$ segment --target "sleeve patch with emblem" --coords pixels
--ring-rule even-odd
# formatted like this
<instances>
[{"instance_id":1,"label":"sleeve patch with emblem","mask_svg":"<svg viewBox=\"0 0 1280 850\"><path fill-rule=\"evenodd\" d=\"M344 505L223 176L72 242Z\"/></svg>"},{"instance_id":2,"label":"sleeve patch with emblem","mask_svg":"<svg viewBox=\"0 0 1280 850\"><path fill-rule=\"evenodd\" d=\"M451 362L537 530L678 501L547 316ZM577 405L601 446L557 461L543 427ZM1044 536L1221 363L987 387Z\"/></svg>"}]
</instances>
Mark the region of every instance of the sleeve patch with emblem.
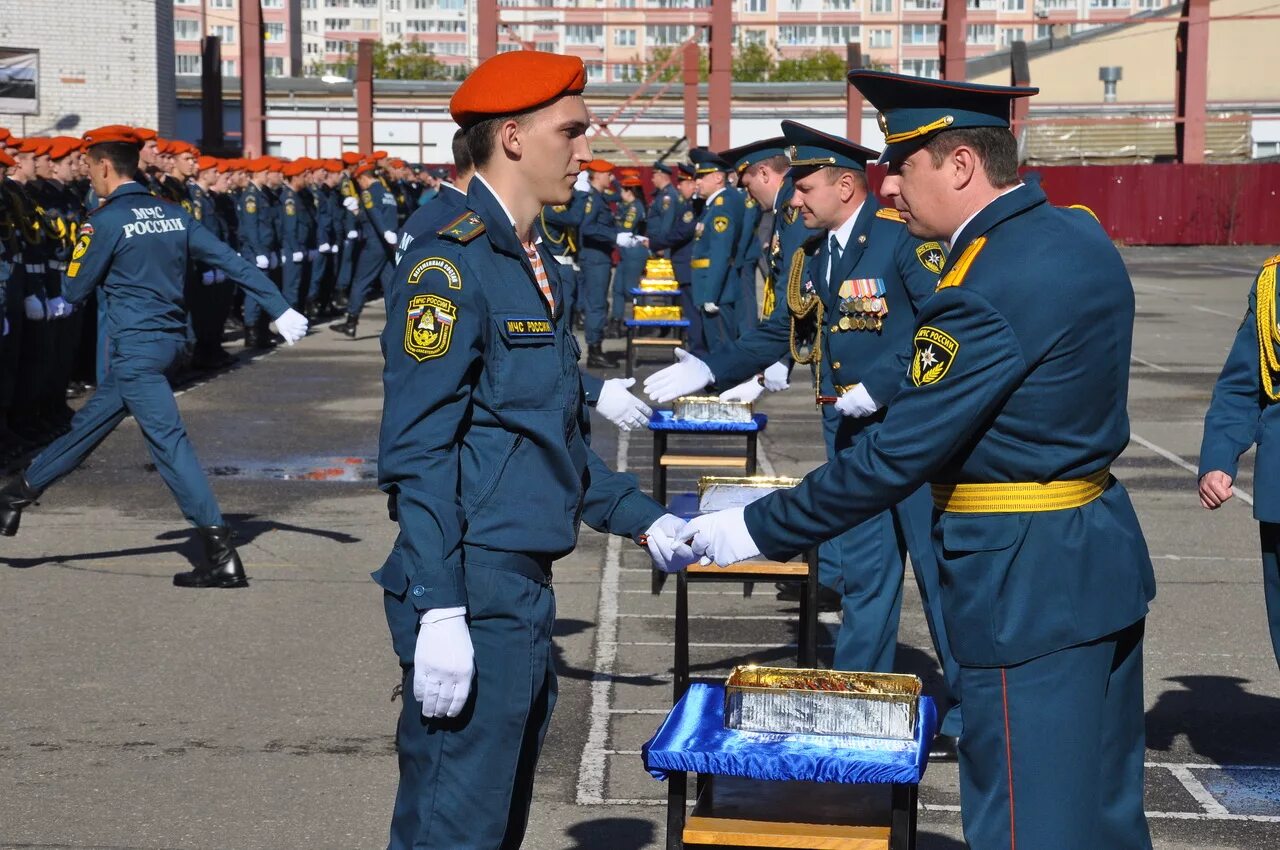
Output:
<instances>
[{"instance_id":1,"label":"sleeve patch with emblem","mask_svg":"<svg viewBox=\"0 0 1280 850\"><path fill-rule=\"evenodd\" d=\"M257 204L255 198L251 196L246 199L244 205L245 212L249 214L255 214L257 211Z\"/></svg>"},{"instance_id":2,"label":"sleeve patch with emblem","mask_svg":"<svg viewBox=\"0 0 1280 850\"><path fill-rule=\"evenodd\" d=\"M296 205L293 199L286 200L284 207L286 215L291 216L296 215Z\"/></svg>"},{"instance_id":3,"label":"sleeve patch with emblem","mask_svg":"<svg viewBox=\"0 0 1280 850\"><path fill-rule=\"evenodd\" d=\"M412 286L417 285L426 273L434 270L443 274L450 289L461 290L462 286L461 276L454 264L445 258L439 257L431 257L420 261L412 268L407 278L407 283Z\"/></svg>"},{"instance_id":4,"label":"sleeve patch with emblem","mask_svg":"<svg viewBox=\"0 0 1280 850\"><path fill-rule=\"evenodd\" d=\"M722 233L726 232L729 226L729 218L722 216L718 216L713 219L713 229L718 233Z\"/></svg>"},{"instance_id":5,"label":"sleeve patch with emblem","mask_svg":"<svg viewBox=\"0 0 1280 850\"><path fill-rule=\"evenodd\" d=\"M448 299L432 294L420 294L412 297L407 306L404 346L407 353L420 363L447 353L451 340L453 326L457 317L457 306Z\"/></svg>"},{"instance_id":6,"label":"sleeve patch with emblem","mask_svg":"<svg viewBox=\"0 0 1280 850\"><path fill-rule=\"evenodd\" d=\"M929 326L922 326L917 332L914 338L914 351L910 371L911 380L914 386L919 387L937 383L947 374L959 349L959 344L952 336L936 328Z\"/></svg>"},{"instance_id":7,"label":"sleeve patch with emblem","mask_svg":"<svg viewBox=\"0 0 1280 850\"><path fill-rule=\"evenodd\" d=\"M671 196L663 196L662 201L662 207L664 211L670 208L671 202Z\"/></svg>"},{"instance_id":8,"label":"sleeve patch with emblem","mask_svg":"<svg viewBox=\"0 0 1280 850\"><path fill-rule=\"evenodd\" d=\"M89 247L91 239L89 234L82 233L72 252L72 260L79 260L87 251Z\"/></svg>"},{"instance_id":9,"label":"sleeve patch with emblem","mask_svg":"<svg viewBox=\"0 0 1280 850\"><path fill-rule=\"evenodd\" d=\"M692 210L690 210L685 212L682 218L683 222L692 222L694 217Z\"/></svg>"},{"instance_id":10,"label":"sleeve patch with emblem","mask_svg":"<svg viewBox=\"0 0 1280 850\"><path fill-rule=\"evenodd\" d=\"M715 206L724 205L724 196L718 196L715 200L713 204Z\"/></svg>"},{"instance_id":11,"label":"sleeve patch with emblem","mask_svg":"<svg viewBox=\"0 0 1280 850\"><path fill-rule=\"evenodd\" d=\"M940 274L945 264L945 254L940 243L934 241L930 241L917 246L916 251L917 258L926 269L935 274Z\"/></svg>"}]
</instances>

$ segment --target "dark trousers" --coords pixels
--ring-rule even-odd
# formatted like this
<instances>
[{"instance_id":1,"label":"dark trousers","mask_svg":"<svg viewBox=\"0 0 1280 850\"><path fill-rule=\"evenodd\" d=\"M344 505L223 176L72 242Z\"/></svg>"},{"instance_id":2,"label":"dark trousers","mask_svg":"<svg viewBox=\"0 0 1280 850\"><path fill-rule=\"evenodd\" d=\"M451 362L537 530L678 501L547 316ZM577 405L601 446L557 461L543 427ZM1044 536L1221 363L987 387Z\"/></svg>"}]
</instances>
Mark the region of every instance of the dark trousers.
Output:
<instances>
[{"instance_id":1,"label":"dark trousers","mask_svg":"<svg viewBox=\"0 0 1280 850\"><path fill-rule=\"evenodd\" d=\"M310 280L308 264L305 259L295 262L291 253L284 256L282 260L282 294L285 300L293 309L302 311L307 294L306 285Z\"/></svg>"},{"instance_id":2,"label":"dark trousers","mask_svg":"<svg viewBox=\"0 0 1280 850\"><path fill-rule=\"evenodd\" d=\"M692 286L681 283L679 294L679 303L682 309L682 316L690 322L686 342L687 350L695 356L702 358L708 355L712 347L708 341L708 332L707 323L714 318L706 315L699 305L695 304L692 297ZM719 334L715 330L711 329L711 333Z\"/></svg>"},{"instance_id":3,"label":"dark trousers","mask_svg":"<svg viewBox=\"0 0 1280 850\"><path fill-rule=\"evenodd\" d=\"M1280 665L1280 524L1260 522L1260 531L1262 554L1264 594L1271 640L1275 657Z\"/></svg>"},{"instance_id":4,"label":"dark trousers","mask_svg":"<svg viewBox=\"0 0 1280 850\"><path fill-rule=\"evenodd\" d=\"M466 568L469 629L474 651L475 677L469 700L459 718L424 719L412 689L413 659L419 613L405 597L384 593L384 605L394 646L404 669L403 705L396 733L400 775L390 832L389 850L515 850L520 847L527 824L537 760L558 694L551 640L556 610L552 587L519 574L469 563Z\"/></svg>"},{"instance_id":5,"label":"dark trousers","mask_svg":"<svg viewBox=\"0 0 1280 850\"><path fill-rule=\"evenodd\" d=\"M741 272L741 286L736 305L737 323L737 335L741 336L755 329L759 322L759 308L756 290L757 278L757 263L753 261L744 266Z\"/></svg>"},{"instance_id":6,"label":"dark trousers","mask_svg":"<svg viewBox=\"0 0 1280 850\"><path fill-rule=\"evenodd\" d=\"M354 239L349 239L344 237L340 243L341 248L335 282L335 292L344 295L349 293L353 279L355 258L358 252L360 243Z\"/></svg>"},{"instance_id":7,"label":"dark trousers","mask_svg":"<svg viewBox=\"0 0 1280 850\"><path fill-rule=\"evenodd\" d=\"M231 280L206 284L199 277L188 289L187 301L190 312L190 320L195 339L195 351L198 357L220 352L225 322L230 313L235 286Z\"/></svg>"},{"instance_id":8,"label":"dark trousers","mask_svg":"<svg viewBox=\"0 0 1280 850\"><path fill-rule=\"evenodd\" d=\"M387 251L382 244L370 238L361 244L354 262L354 270L349 301L346 311L348 315L359 316L365 304L374 293L377 286L384 283L384 278L388 269L393 268L390 263Z\"/></svg>"},{"instance_id":9,"label":"dark trousers","mask_svg":"<svg viewBox=\"0 0 1280 850\"><path fill-rule=\"evenodd\" d=\"M326 290L326 283L327 273L330 266L329 259L330 255L325 253L319 253L314 261L310 261L309 281L302 299L303 306L324 304L328 299L328 294Z\"/></svg>"},{"instance_id":10,"label":"dark trousers","mask_svg":"<svg viewBox=\"0 0 1280 850\"><path fill-rule=\"evenodd\" d=\"M250 294L246 291L243 305L244 322L246 329L256 329L260 331L265 331L266 325L277 317L266 315L261 304ZM281 284L280 270L278 269L264 271L279 289Z\"/></svg>"},{"instance_id":11,"label":"dark trousers","mask_svg":"<svg viewBox=\"0 0 1280 850\"><path fill-rule=\"evenodd\" d=\"M987 849L1022 847L1043 850L1147 850L1152 847L1143 808L1145 739L1142 669L1143 619L1128 627L1098 640L1007 667L962 667L960 672L965 708L964 732L959 745L960 794L964 834L969 847Z\"/></svg>"},{"instance_id":12,"label":"dark trousers","mask_svg":"<svg viewBox=\"0 0 1280 850\"><path fill-rule=\"evenodd\" d=\"M166 374L186 345L181 335L157 333L120 334L110 341L110 367L93 396L72 420L70 431L46 447L30 464L24 477L35 490L43 490L78 467L129 413L136 418L156 467L187 519L197 526L222 525L222 515L187 434Z\"/></svg>"},{"instance_id":13,"label":"dark trousers","mask_svg":"<svg viewBox=\"0 0 1280 850\"><path fill-rule=\"evenodd\" d=\"M649 254L648 249L644 247L620 248L620 261L615 271L612 288L612 298L609 310L609 319L624 319L626 303L631 299L630 290L638 288Z\"/></svg>"},{"instance_id":14,"label":"dark trousers","mask_svg":"<svg viewBox=\"0 0 1280 850\"><path fill-rule=\"evenodd\" d=\"M585 313L585 337L588 344L593 345L601 343L603 339L608 307L608 296L612 266L609 260L598 256L586 255L580 259L581 273L581 300Z\"/></svg>"}]
</instances>

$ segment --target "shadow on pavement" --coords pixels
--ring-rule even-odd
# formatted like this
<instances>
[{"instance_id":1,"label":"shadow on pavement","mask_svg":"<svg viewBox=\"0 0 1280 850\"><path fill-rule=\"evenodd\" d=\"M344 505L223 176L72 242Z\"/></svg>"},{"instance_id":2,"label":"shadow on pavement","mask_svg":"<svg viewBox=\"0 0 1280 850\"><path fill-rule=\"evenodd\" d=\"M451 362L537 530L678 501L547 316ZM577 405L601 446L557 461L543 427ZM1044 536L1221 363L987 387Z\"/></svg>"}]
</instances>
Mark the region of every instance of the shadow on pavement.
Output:
<instances>
[{"instance_id":1,"label":"shadow on pavement","mask_svg":"<svg viewBox=\"0 0 1280 850\"><path fill-rule=\"evenodd\" d=\"M599 850L604 847L614 850L644 850L654 845L656 841L655 828L651 822L635 818L613 817L599 819L573 825L566 832L566 836L574 841L566 850Z\"/></svg>"},{"instance_id":2,"label":"shadow on pavement","mask_svg":"<svg viewBox=\"0 0 1280 850\"><path fill-rule=\"evenodd\" d=\"M557 675L562 678L585 681L591 681L595 675L593 671L572 666L564 661L563 651L559 645L553 642L553 650ZM578 634L596 626L592 622L576 619L563 619L557 618L553 628L553 638L560 638ZM608 677L611 683L650 686L666 684L661 680L645 675L612 674Z\"/></svg>"},{"instance_id":3,"label":"shadow on pavement","mask_svg":"<svg viewBox=\"0 0 1280 850\"><path fill-rule=\"evenodd\" d=\"M950 837L922 831L917 832L917 850L965 850L966 846L964 842Z\"/></svg>"},{"instance_id":4,"label":"shadow on pavement","mask_svg":"<svg viewBox=\"0 0 1280 850\"><path fill-rule=\"evenodd\" d=\"M1280 736L1275 735L1275 721L1280 715L1280 699L1250 693L1244 688L1251 680L1231 676L1189 675L1168 678L1164 680L1182 685L1181 689L1166 690L1146 715L1147 745L1149 750L1171 751L1178 736L1185 736L1188 745L1197 754L1220 764L1280 764Z\"/></svg>"}]
</instances>

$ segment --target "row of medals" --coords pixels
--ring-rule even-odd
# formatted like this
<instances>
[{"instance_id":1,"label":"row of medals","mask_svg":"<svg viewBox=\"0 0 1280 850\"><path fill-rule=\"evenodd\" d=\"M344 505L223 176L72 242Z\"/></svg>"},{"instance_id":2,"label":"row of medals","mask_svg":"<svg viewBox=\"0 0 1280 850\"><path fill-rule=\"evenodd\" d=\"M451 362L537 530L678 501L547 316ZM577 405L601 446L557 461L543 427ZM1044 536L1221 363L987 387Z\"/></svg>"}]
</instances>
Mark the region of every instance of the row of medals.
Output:
<instances>
[{"instance_id":1,"label":"row of medals","mask_svg":"<svg viewBox=\"0 0 1280 850\"><path fill-rule=\"evenodd\" d=\"M843 315L833 328L838 327L840 331L861 330L881 330L888 311L887 301L884 297L885 290L883 281L879 279L844 280L839 289L840 302L839 309Z\"/></svg>"}]
</instances>

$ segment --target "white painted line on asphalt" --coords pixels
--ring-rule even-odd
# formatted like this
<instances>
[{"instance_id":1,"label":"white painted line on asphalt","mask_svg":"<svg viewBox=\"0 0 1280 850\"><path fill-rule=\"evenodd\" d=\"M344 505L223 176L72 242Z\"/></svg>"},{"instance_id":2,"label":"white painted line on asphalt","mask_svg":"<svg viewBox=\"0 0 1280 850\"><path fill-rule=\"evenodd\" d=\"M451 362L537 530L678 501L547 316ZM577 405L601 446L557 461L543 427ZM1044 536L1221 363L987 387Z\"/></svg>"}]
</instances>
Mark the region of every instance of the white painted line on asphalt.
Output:
<instances>
[{"instance_id":1,"label":"white painted line on asphalt","mask_svg":"<svg viewBox=\"0 0 1280 850\"><path fill-rule=\"evenodd\" d=\"M604 805L625 806L663 806L667 805L667 801L663 799L642 798L638 799L614 798L604 800L600 802Z\"/></svg>"},{"instance_id":2,"label":"white painted line on asphalt","mask_svg":"<svg viewBox=\"0 0 1280 850\"><path fill-rule=\"evenodd\" d=\"M1196 770L1273 771L1280 771L1280 765L1221 764L1213 763L1181 763L1145 762L1145 766L1149 768L1153 767L1171 769L1177 767ZM1261 657L1271 657L1269 654Z\"/></svg>"},{"instance_id":3,"label":"white painted line on asphalt","mask_svg":"<svg viewBox=\"0 0 1280 850\"><path fill-rule=\"evenodd\" d=\"M1189 305L1192 309L1226 318L1235 321L1239 321L1243 316L1243 312L1234 314L1198 305Z\"/></svg>"},{"instance_id":4,"label":"white painted line on asphalt","mask_svg":"<svg viewBox=\"0 0 1280 850\"><path fill-rule=\"evenodd\" d=\"M641 754L641 750L606 750L604 754L608 755L637 756Z\"/></svg>"},{"instance_id":5,"label":"white painted line on asphalt","mask_svg":"<svg viewBox=\"0 0 1280 850\"><path fill-rule=\"evenodd\" d=\"M792 615L719 615L697 614L690 617L690 621L713 620L727 620L796 622L796 617ZM675 614L619 614L620 618L655 620L675 620Z\"/></svg>"},{"instance_id":6,"label":"white painted line on asphalt","mask_svg":"<svg viewBox=\"0 0 1280 850\"><path fill-rule=\"evenodd\" d=\"M1204 268L1226 272L1233 275L1246 275L1252 278L1256 277L1259 269L1255 268L1238 267L1219 265L1205 265Z\"/></svg>"},{"instance_id":7,"label":"white painted line on asphalt","mask_svg":"<svg viewBox=\"0 0 1280 850\"><path fill-rule=\"evenodd\" d=\"M1173 370L1131 354L1131 360L1139 365L1162 372L1169 372Z\"/></svg>"},{"instance_id":8,"label":"white painted line on asphalt","mask_svg":"<svg viewBox=\"0 0 1280 850\"><path fill-rule=\"evenodd\" d=\"M665 715L669 713L670 709L633 709L609 708L607 712L611 714L634 715Z\"/></svg>"},{"instance_id":9,"label":"white painted line on asphalt","mask_svg":"<svg viewBox=\"0 0 1280 850\"><path fill-rule=\"evenodd\" d=\"M1148 811L1144 813L1148 819L1166 819L1216 821L1240 821L1266 823L1280 823L1280 816L1264 815L1240 815L1227 813L1217 814L1202 812L1178 812ZM954 804L940 804L921 801L920 806L923 811L957 813L961 811L961 807Z\"/></svg>"},{"instance_id":10,"label":"white painted line on asphalt","mask_svg":"<svg viewBox=\"0 0 1280 850\"><path fill-rule=\"evenodd\" d=\"M608 736L610 713L610 693L617 648L619 586L620 582L621 536L611 534L607 541L598 602L596 635L597 639L591 688L588 737L582 753L577 788L577 802L581 805L598 804L603 801L606 770L605 750ZM619 472L626 472L630 433L622 430L619 436L614 468Z\"/></svg>"},{"instance_id":11,"label":"white painted line on asphalt","mask_svg":"<svg viewBox=\"0 0 1280 850\"><path fill-rule=\"evenodd\" d=\"M1135 432L1131 432L1131 440L1189 472L1194 476L1198 474L1198 469L1175 453L1148 440ZM1253 497L1247 491L1235 485L1233 489L1236 497L1246 504L1251 506L1254 504Z\"/></svg>"},{"instance_id":12,"label":"white painted line on asphalt","mask_svg":"<svg viewBox=\"0 0 1280 850\"><path fill-rule=\"evenodd\" d=\"M1207 814L1218 815L1229 814L1228 810L1218 801L1190 771L1187 767L1179 765L1161 765L1180 782L1187 791L1201 806Z\"/></svg>"},{"instance_id":13,"label":"white painted line on asphalt","mask_svg":"<svg viewBox=\"0 0 1280 850\"><path fill-rule=\"evenodd\" d=\"M696 648L754 649L763 652L775 649L793 649L797 647L797 643L764 645L758 642L750 643L716 642L689 642L689 647ZM674 647L674 642L668 641L617 641L616 646L647 647ZM828 642L818 642L817 647L822 648L829 648L835 644Z\"/></svg>"}]
</instances>

